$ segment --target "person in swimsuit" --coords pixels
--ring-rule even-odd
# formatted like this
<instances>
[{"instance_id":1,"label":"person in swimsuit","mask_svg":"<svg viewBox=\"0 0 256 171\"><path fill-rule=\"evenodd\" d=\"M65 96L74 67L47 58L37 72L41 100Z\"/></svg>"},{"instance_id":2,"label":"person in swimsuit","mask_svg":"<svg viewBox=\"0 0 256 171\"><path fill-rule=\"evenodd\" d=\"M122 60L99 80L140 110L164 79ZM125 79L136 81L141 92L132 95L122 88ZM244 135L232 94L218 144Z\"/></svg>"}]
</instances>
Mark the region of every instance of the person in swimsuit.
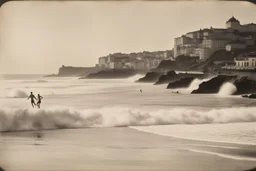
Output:
<instances>
[{"instance_id":1,"label":"person in swimsuit","mask_svg":"<svg viewBox=\"0 0 256 171\"><path fill-rule=\"evenodd\" d=\"M41 97L39 93L38 95L38 100L37 104L38 108L40 108L41 100L43 99L42 95Z\"/></svg>"},{"instance_id":2,"label":"person in swimsuit","mask_svg":"<svg viewBox=\"0 0 256 171\"><path fill-rule=\"evenodd\" d=\"M37 101L37 99L33 94L33 92L31 92L30 96L29 95L28 100L30 98L31 100L31 104L33 108L35 105L36 105L34 99L36 99Z\"/></svg>"}]
</instances>

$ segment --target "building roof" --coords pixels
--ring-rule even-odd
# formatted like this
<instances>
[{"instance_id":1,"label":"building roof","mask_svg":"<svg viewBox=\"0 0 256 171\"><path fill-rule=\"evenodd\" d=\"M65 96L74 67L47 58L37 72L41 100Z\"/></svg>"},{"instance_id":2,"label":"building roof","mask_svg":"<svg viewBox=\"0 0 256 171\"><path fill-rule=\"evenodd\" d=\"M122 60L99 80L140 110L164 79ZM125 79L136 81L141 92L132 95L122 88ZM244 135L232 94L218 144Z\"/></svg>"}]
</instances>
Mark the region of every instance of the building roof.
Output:
<instances>
[{"instance_id":1,"label":"building roof","mask_svg":"<svg viewBox=\"0 0 256 171\"><path fill-rule=\"evenodd\" d=\"M248 58L256 58L256 52L246 52L248 53L243 53L237 56L236 59L237 60L248 60Z\"/></svg>"},{"instance_id":2,"label":"building roof","mask_svg":"<svg viewBox=\"0 0 256 171\"><path fill-rule=\"evenodd\" d=\"M185 34L197 33L202 31L201 28L200 30L194 31L192 31Z\"/></svg>"},{"instance_id":3,"label":"building roof","mask_svg":"<svg viewBox=\"0 0 256 171\"><path fill-rule=\"evenodd\" d=\"M225 23L232 22L240 22L233 16Z\"/></svg>"},{"instance_id":4,"label":"building roof","mask_svg":"<svg viewBox=\"0 0 256 171\"><path fill-rule=\"evenodd\" d=\"M256 58L256 56L247 56L249 57L245 56L247 57L238 57L234 59L237 61L248 61L250 57L251 58Z\"/></svg>"},{"instance_id":5,"label":"building roof","mask_svg":"<svg viewBox=\"0 0 256 171\"><path fill-rule=\"evenodd\" d=\"M245 24L241 26L255 25L256 25L255 23L248 23L250 24Z\"/></svg>"}]
</instances>

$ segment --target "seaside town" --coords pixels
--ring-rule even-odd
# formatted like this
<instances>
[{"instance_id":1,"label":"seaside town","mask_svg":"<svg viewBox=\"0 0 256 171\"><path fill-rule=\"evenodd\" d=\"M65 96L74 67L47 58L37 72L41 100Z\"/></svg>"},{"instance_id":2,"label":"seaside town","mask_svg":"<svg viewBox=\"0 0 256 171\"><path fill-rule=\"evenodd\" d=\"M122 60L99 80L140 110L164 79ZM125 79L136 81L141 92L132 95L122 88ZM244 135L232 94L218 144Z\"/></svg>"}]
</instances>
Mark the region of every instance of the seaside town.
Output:
<instances>
[{"instance_id":1,"label":"seaside town","mask_svg":"<svg viewBox=\"0 0 256 171\"><path fill-rule=\"evenodd\" d=\"M102 69L123 69L128 68L136 70L149 70L155 68L160 64L162 60L169 60L174 61L182 56L188 57L195 60L198 64L203 63L208 60L217 53L220 56L224 56L223 59L219 59L214 62L217 64L221 64L222 69L256 69L256 54L254 53L256 49L255 47L256 37L256 24L252 23L246 24L241 24L239 20L233 16L225 22L225 28L214 28L212 27L208 28L200 29L196 31L189 32L174 39L174 48L170 50L162 51L148 52L146 51L138 53L129 53L131 54L117 53L111 54L99 58L99 61L96 67ZM233 56L230 58L226 57L228 56Z\"/></svg>"}]
</instances>

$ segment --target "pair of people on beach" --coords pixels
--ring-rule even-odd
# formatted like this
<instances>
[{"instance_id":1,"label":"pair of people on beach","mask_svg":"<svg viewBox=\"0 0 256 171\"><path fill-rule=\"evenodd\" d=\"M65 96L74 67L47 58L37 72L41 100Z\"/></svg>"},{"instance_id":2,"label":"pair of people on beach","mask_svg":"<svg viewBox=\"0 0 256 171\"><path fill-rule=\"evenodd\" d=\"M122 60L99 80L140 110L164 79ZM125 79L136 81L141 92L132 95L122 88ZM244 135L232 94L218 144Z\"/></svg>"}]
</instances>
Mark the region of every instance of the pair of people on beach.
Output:
<instances>
[{"instance_id":1,"label":"pair of people on beach","mask_svg":"<svg viewBox=\"0 0 256 171\"><path fill-rule=\"evenodd\" d=\"M29 99L30 98L31 99L31 103L32 107L37 106L39 107L37 108L40 108L41 100L43 99L42 95L41 97L39 93L38 96L38 98L35 97L32 91L30 95L28 98ZM34 99L38 100L36 104Z\"/></svg>"}]
</instances>

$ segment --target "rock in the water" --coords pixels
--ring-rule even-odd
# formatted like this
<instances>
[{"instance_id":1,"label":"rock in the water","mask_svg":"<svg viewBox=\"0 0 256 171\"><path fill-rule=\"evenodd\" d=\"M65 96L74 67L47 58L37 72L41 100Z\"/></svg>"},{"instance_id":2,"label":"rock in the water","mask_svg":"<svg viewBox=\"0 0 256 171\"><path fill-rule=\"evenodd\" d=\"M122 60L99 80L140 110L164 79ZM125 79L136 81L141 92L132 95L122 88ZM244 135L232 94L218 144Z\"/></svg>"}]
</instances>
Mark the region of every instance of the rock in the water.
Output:
<instances>
[{"instance_id":1,"label":"rock in the water","mask_svg":"<svg viewBox=\"0 0 256 171\"><path fill-rule=\"evenodd\" d=\"M239 79L235 80L233 84L236 86L237 90L235 94L239 95L241 94L245 94L256 93L256 81L248 79L248 77L242 77Z\"/></svg>"},{"instance_id":2,"label":"rock in the water","mask_svg":"<svg viewBox=\"0 0 256 171\"><path fill-rule=\"evenodd\" d=\"M175 71L170 71L165 75L160 76L158 80L155 84L155 85L159 84L163 84L168 83L172 81L176 81L180 79L180 76L178 74L177 75Z\"/></svg>"},{"instance_id":3,"label":"rock in the water","mask_svg":"<svg viewBox=\"0 0 256 171\"><path fill-rule=\"evenodd\" d=\"M103 70L96 73L92 73L84 77L79 78L81 79L112 79L127 78L136 74L137 73L133 70L127 69L111 69L109 70Z\"/></svg>"},{"instance_id":4,"label":"rock in the water","mask_svg":"<svg viewBox=\"0 0 256 171\"><path fill-rule=\"evenodd\" d=\"M148 72L145 76L136 81L137 82L156 82L162 74L163 73L155 72Z\"/></svg>"},{"instance_id":5,"label":"rock in the water","mask_svg":"<svg viewBox=\"0 0 256 171\"><path fill-rule=\"evenodd\" d=\"M252 94L247 97L252 98L256 99L254 98L256 98L256 94Z\"/></svg>"},{"instance_id":6,"label":"rock in the water","mask_svg":"<svg viewBox=\"0 0 256 171\"><path fill-rule=\"evenodd\" d=\"M246 94L241 96L244 98L248 98L250 96Z\"/></svg>"},{"instance_id":7,"label":"rock in the water","mask_svg":"<svg viewBox=\"0 0 256 171\"><path fill-rule=\"evenodd\" d=\"M172 89L181 88L185 88L189 87L189 86L194 79L194 77L185 77L187 78L183 78L177 81L169 83L167 87L167 89Z\"/></svg>"},{"instance_id":8,"label":"rock in the water","mask_svg":"<svg viewBox=\"0 0 256 171\"><path fill-rule=\"evenodd\" d=\"M206 81L200 84L198 89L197 90L193 90L192 93L193 94L211 94L218 93L220 88L223 83L235 80L238 77L236 76L219 75L215 77L208 81Z\"/></svg>"}]
</instances>

